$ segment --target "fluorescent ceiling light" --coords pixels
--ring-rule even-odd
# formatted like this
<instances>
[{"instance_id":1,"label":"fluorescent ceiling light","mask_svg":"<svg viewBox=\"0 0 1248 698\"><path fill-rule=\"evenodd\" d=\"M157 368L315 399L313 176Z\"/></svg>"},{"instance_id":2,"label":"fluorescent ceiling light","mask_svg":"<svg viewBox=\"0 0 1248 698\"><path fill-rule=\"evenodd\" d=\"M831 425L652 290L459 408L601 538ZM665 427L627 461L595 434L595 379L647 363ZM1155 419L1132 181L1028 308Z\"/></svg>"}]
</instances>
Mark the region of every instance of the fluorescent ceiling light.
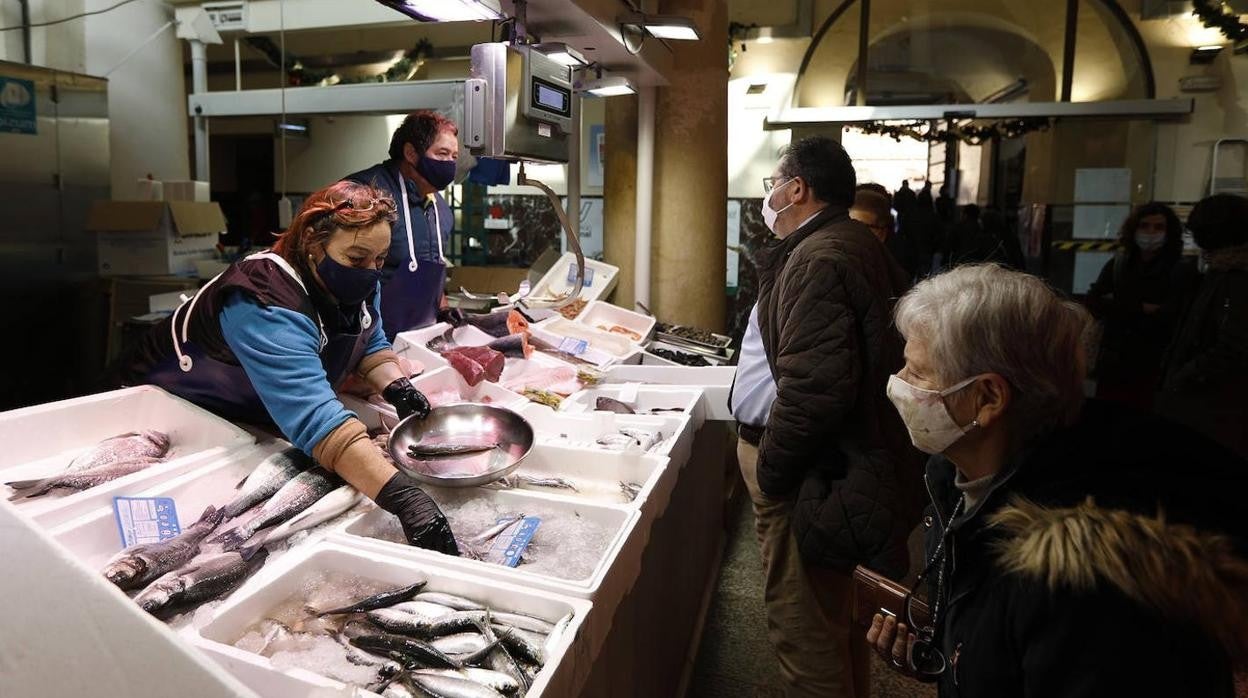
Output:
<instances>
[{"instance_id":1,"label":"fluorescent ceiling light","mask_svg":"<svg viewBox=\"0 0 1248 698\"><path fill-rule=\"evenodd\" d=\"M576 67L588 65L589 61L579 52L565 43L559 42L544 43L536 44L534 48L556 62L569 67Z\"/></svg>"},{"instance_id":2,"label":"fluorescent ceiling light","mask_svg":"<svg viewBox=\"0 0 1248 698\"><path fill-rule=\"evenodd\" d=\"M1220 45L1206 45L1204 46L1199 46L1194 50L1205 52L1219 52L1224 48Z\"/></svg>"},{"instance_id":3,"label":"fluorescent ceiling light","mask_svg":"<svg viewBox=\"0 0 1248 698\"><path fill-rule=\"evenodd\" d=\"M580 91L598 97L605 97L635 94L637 89L625 76L613 76L590 80L579 86Z\"/></svg>"},{"instance_id":4,"label":"fluorescent ceiling light","mask_svg":"<svg viewBox=\"0 0 1248 698\"><path fill-rule=\"evenodd\" d=\"M420 21L434 22L498 20L504 17L498 0L376 0L381 3Z\"/></svg>"},{"instance_id":5,"label":"fluorescent ceiling light","mask_svg":"<svg viewBox=\"0 0 1248 698\"><path fill-rule=\"evenodd\" d=\"M649 34L659 39L680 40L699 40L700 36L694 22L687 18L675 16L645 16L642 21L642 25Z\"/></svg>"}]
</instances>

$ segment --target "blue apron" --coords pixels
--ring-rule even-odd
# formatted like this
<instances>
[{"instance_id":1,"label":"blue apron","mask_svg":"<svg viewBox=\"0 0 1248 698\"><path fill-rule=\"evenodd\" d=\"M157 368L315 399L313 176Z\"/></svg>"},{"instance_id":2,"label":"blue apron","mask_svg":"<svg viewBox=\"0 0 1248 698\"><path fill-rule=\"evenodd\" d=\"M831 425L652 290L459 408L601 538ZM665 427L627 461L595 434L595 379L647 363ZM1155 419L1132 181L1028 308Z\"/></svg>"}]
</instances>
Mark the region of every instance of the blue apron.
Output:
<instances>
[{"instance_id":1,"label":"blue apron","mask_svg":"<svg viewBox=\"0 0 1248 698\"><path fill-rule=\"evenodd\" d=\"M388 282L384 285L380 303L384 330L391 341L398 332L425 327L434 324L445 285L446 260L443 249L440 215L436 200L433 207L435 219L433 234L436 238L439 253L437 262L417 259L411 222L410 207L406 184L401 173L397 173L409 253L408 264L397 267Z\"/></svg>"},{"instance_id":2,"label":"blue apron","mask_svg":"<svg viewBox=\"0 0 1248 698\"><path fill-rule=\"evenodd\" d=\"M145 380L227 419L265 425L274 423L243 367L214 359L187 336L190 319L196 300L219 276L209 282L193 297L178 307L172 316L171 337L174 352L154 366ZM361 304L360 330L354 333L341 332L329 337L318 317L321 334L320 356L328 381L336 389L363 358L374 319L366 302ZM247 259L265 258L274 262L306 289L302 280L284 259L270 251L250 255ZM179 315L183 319L179 329Z\"/></svg>"}]
</instances>

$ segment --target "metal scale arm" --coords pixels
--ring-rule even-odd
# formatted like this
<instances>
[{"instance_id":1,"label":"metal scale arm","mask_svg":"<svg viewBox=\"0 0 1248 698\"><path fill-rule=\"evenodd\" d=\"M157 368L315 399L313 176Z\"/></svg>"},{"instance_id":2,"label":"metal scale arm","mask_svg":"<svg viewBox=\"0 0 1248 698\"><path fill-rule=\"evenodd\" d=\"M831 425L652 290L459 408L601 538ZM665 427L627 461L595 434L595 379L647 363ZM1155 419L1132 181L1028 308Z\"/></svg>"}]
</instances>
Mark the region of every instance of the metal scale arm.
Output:
<instances>
[{"instance_id":1,"label":"metal scale arm","mask_svg":"<svg viewBox=\"0 0 1248 698\"><path fill-rule=\"evenodd\" d=\"M577 236L571 225L556 193L544 183L526 176L523 160L521 161L517 184L523 186L532 186L542 191L551 203L563 229L569 246L575 255L577 272L574 287L567 293L556 297L544 298L523 297L516 301L526 307L541 308L562 308L578 298L584 286L585 267L584 256Z\"/></svg>"}]
</instances>

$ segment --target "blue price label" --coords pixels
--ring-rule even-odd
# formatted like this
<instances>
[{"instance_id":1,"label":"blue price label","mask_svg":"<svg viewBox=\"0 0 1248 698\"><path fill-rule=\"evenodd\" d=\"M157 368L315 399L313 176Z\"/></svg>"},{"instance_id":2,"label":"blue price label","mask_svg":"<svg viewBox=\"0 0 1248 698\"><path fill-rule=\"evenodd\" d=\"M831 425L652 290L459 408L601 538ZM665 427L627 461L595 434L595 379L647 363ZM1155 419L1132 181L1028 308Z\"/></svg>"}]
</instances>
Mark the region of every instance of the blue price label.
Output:
<instances>
[{"instance_id":1,"label":"blue price label","mask_svg":"<svg viewBox=\"0 0 1248 698\"><path fill-rule=\"evenodd\" d=\"M594 270L586 265L584 276L584 287L591 287L594 277ZM577 266L574 261L569 267L567 281L568 284L574 284L577 276Z\"/></svg>"},{"instance_id":2,"label":"blue price label","mask_svg":"<svg viewBox=\"0 0 1248 698\"><path fill-rule=\"evenodd\" d=\"M524 552L535 535L541 523L541 517L527 516L504 531L495 538L490 548L484 556L486 561L510 567L516 567L520 562ZM506 519L499 519L499 523Z\"/></svg>"},{"instance_id":3,"label":"blue price label","mask_svg":"<svg viewBox=\"0 0 1248 698\"><path fill-rule=\"evenodd\" d=\"M571 338L565 338L558 347L560 351L575 356L579 356L583 354L587 351L589 346L586 340Z\"/></svg>"},{"instance_id":4,"label":"blue price label","mask_svg":"<svg viewBox=\"0 0 1248 698\"><path fill-rule=\"evenodd\" d=\"M137 497L113 497L113 504L116 522L123 549L138 544L153 543L175 537L181 533L174 500L166 497L143 498Z\"/></svg>"}]
</instances>

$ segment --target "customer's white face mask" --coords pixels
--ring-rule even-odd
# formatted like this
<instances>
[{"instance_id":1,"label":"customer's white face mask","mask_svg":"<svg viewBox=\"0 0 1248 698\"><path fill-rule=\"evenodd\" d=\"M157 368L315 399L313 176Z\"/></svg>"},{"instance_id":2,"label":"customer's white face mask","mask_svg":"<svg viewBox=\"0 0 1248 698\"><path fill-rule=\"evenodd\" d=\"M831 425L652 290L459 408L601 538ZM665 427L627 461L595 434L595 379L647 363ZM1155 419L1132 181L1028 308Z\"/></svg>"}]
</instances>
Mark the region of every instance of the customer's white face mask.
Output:
<instances>
[{"instance_id":1,"label":"customer's white face mask","mask_svg":"<svg viewBox=\"0 0 1248 698\"><path fill-rule=\"evenodd\" d=\"M773 234L777 234L775 226L778 216L784 211L793 206L793 202L778 211L771 207L771 199L777 192L792 183L795 179L790 179L777 187L773 188L771 192L763 202L762 213L766 226Z\"/></svg>"},{"instance_id":2,"label":"customer's white face mask","mask_svg":"<svg viewBox=\"0 0 1248 698\"><path fill-rule=\"evenodd\" d=\"M974 376L943 390L928 390L910 384L893 374L887 385L887 395L898 411L916 448L925 453L932 454L942 453L960 439L971 427L960 427L950 414L943 398L964 389L982 376Z\"/></svg>"}]
</instances>

